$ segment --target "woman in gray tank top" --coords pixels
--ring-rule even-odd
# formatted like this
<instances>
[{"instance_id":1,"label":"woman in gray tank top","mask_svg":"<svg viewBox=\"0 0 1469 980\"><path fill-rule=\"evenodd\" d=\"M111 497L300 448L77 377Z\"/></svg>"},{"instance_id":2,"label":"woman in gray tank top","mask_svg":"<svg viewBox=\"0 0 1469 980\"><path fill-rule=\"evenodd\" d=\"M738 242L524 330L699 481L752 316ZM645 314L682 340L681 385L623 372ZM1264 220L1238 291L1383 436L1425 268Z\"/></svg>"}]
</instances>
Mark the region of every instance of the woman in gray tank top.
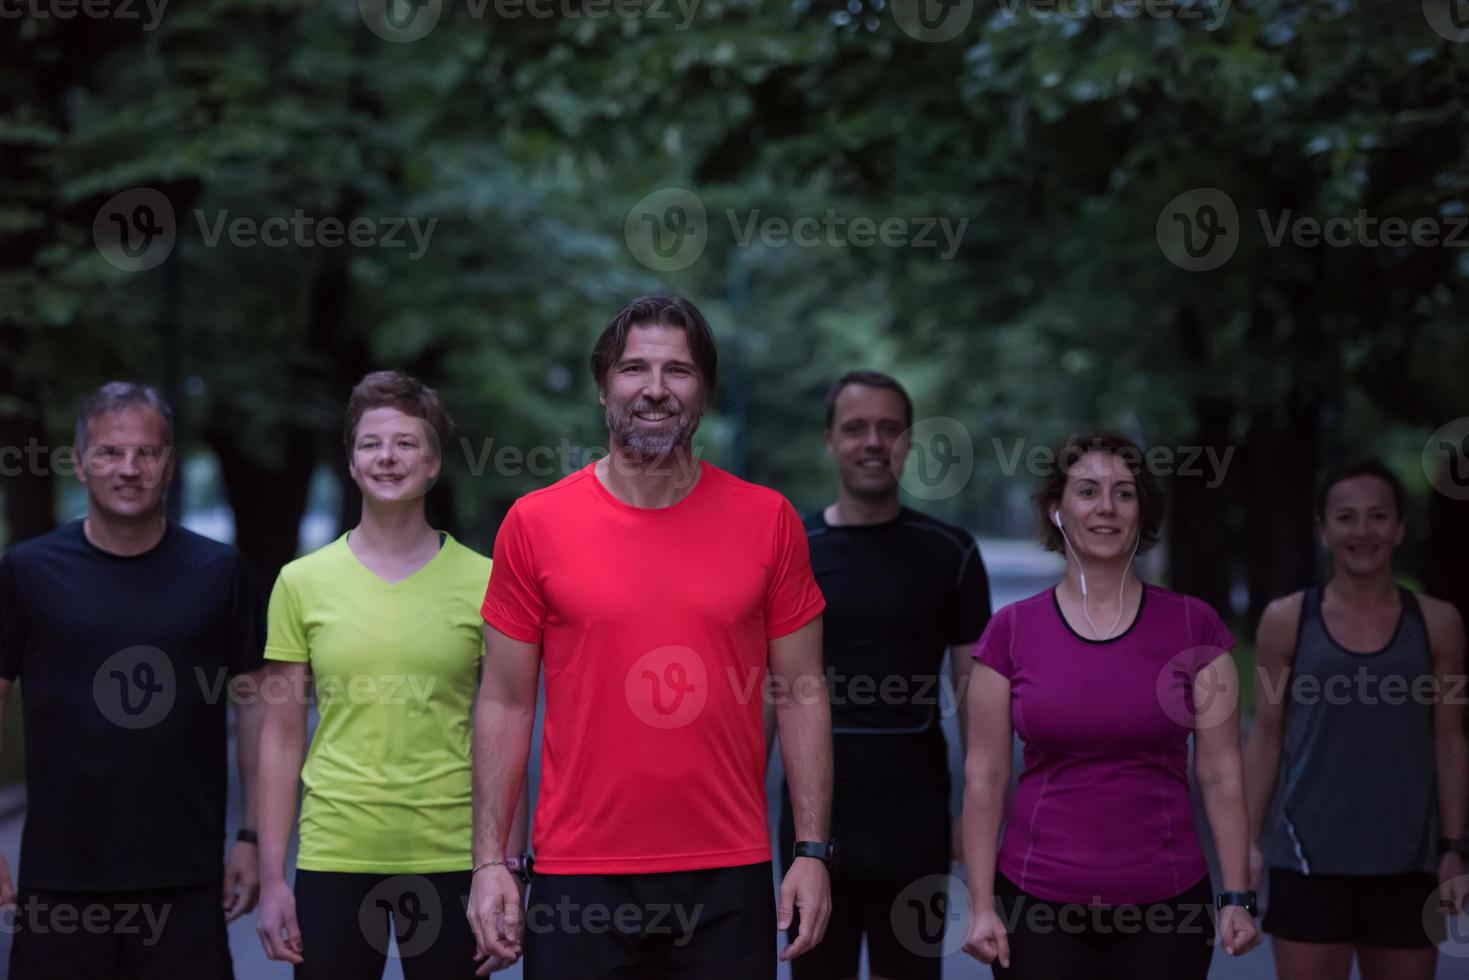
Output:
<instances>
[{"instance_id":1,"label":"woman in gray tank top","mask_svg":"<svg viewBox=\"0 0 1469 980\"><path fill-rule=\"evenodd\" d=\"M1402 483L1381 462L1370 460L1328 472L1316 499L1318 532L1334 563L1328 583L1274 601L1262 617L1257 638L1257 715L1244 752L1256 877L1269 867L1265 931L1271 934L1278 974L1283 980L1347 980L1355 955L1363 980L1432 980L1446 916L1463 912L1466 886L1465 853L1464 628L1454 606L1396 585L1391 559L1404 534Z\"/></svg>"}]
</instances>

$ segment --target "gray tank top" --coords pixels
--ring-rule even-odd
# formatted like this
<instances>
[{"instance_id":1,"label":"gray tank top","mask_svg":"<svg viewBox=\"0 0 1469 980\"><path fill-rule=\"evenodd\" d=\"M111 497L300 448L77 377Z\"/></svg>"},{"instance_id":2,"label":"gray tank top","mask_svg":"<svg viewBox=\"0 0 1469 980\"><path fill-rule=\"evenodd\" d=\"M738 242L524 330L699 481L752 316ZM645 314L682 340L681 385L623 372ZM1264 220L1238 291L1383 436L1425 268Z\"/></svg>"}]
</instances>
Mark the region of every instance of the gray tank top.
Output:
<instances>
[{"instance_id":1,"label":"gray tank top","mask_svg":"<svg viewBox=\"0 0 1469 980\"><path fill-rule=\"evenodd\" d=\"M1373 653L1353 653L1340 646L1329 634L1321 614L1321 588L1313 587L1304 594L1289 689L1285 694L1285 723L1280 768L1262 849L1268 865L1309 874L1390 874L1435 870L1438 831L1435 740L1433 727L1434 665L1424 620L1415 594L1400 586L1401 612L1395 635L1385 648Z\"/></svg>"}]
</instances>

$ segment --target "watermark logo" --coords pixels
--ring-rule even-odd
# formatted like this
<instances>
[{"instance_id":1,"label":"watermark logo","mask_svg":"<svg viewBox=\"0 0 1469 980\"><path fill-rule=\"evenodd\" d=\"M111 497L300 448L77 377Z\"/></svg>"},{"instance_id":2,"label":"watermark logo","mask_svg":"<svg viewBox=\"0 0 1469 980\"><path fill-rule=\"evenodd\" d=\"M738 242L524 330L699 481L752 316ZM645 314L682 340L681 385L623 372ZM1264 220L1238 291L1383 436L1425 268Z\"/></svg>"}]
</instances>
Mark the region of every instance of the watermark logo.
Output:
<instances>
[{"instance_id":1,"label":"watermark logo","mask_svg":"<svg viewBox=\"0 0 1469 980\"><path fill-rule=\"evenodd\" d=\"M708 218L702 199L690 190L678 186L656 190L636 203L625 219L624 234L628 248L639 262L654 271L671 272L687 268L702 256L708 241Z\"/></svg>"},{"instance_id":2,"label":"watermark logo","mask_svg":"<svg viewBox=\"0 0 1469 980\"><path fill-rule=\"evenodd\" d=\"M99 210L93 222L93 238L98 251L109 264L128 273L150 270L161 264L172 253L177 233L174 211L166 196L153 188L132 188L114 195Z\"/></svg>"},{"instance_id":3,"label":"watermark logo","mask_svg":"<svg viewBox=\"0 0 1469 980\"><path fill-rule=\"evenodd\" d=\"M967 886L956 875L936 874L923 877L911 883L900 892L890 908L890 925L900 944L911 953L926 958L946 957L961 950L969 928L970 910Z\"/></svg>"},{"instance_id":4,"label":"watermark logo","mask_svg":"<svg viewBox=\"0 0 1469 980\"><path fill-rule=\"evenodd\" d=\"M1155 20L1202 21L1205 31L1217 31L1222 25L1227 15L1231 0L999 0L999 8L1007 17L1014 18L1022 10L1030 16L1041 21L1056 19L1070 20L1091 19L1103 22L1113 20L1131 21L1145 18Z\"/></svg>"},{"instance_id":5,"label":"watermark logo","mask_svg":"<svg viewBox=\"0 0 1469 980\"><path fill-rule=\"evenodd\" d=\"M12 20L24 17L39 21L51 19L68 21L80 16L90 20L136 21L147 15L141 29L148 33L158 28L168 0L0 0L0 20Z\"/></svg>"},{"instance_id":6,"label":"watermark logo","mask_svg":"<svg viewBox=\"0 0 1469 980\"><path fill-rule=\"evenodd\" d=\"M1442 494L1454 500L1469 500L1469 416L1455 419L1442 426L1432 434L1424 446L1422 460L1423 469L1431 485Z\"/></svg>"},{"instance_id":7,"label":"watermark logo","mask_svg":"<svg viewBox=\"0 0 1469 980\"><path fill-rule=\"evenodd\" d=\"M1207 271L1219 268L1232 257L1239 243L1240 225L1238 213L1232 198L1222 190L1215 188L1197 188L1178 195L1165 206L1157 220L1155 230L1158 246L1171 263L1188 271Z\"/></svg>"},{"instance_id":8,"label":"watermark logo","mask_svg":"<svg viewBox=\"0 0 1469 980\"><path fill-rule=\"evenodd\" d=\"M706 706L709 694L709 679L703 658L689 646L669 645L652 650L641 657L626 672L624 684L625 698L634 715L641 721L657 729L675 729L688 725L698 718Z\"/></svg>"},{"instance_id":9,"label":"watermark logo","mask_svg":"<svg viewBox=\"0 0 1469 980\"><path fill-rule=\"evenodd\" d=\"M1351 214L1335 214L1323 218L1299 214L1291 208L1273 212L1261 208L1254 211L1265 247L1274 249L1289 245L1303 249L1322 247L1407 249L1462 248L1469 246L1469 216L1458 202L1449 202L1441 207L1438 215L1421 215L1411 218L1395 215L1375 215L1362 208ZM1170 262L1188 271L1206 271L1219 268L1233 257L1240 240L1243 225L1232 197L1217 188L1197 188L1177 196L1160 212L1155 229L1158 244Z\"/></svg>"},{"instance_id":10,"label":"watermark logo","mask_svg":"<svg viewBox=\"0 0 1469 980\"><path fill-rule=\"evenodd\" d=\"M893 459L893 466L901 487L917 499L931 501L950 498L967 486L974 469L974 446L968 431L962 423L952 417L931 417L918 420L907 433L910 450L906 460ZM896 444L901 446L905 441L900 439Z\"/></svg>"},{"instance_id":11,"label":"watermark logo","mask_svg":"<svg viewBox=\"0 0 1469 980\"><path fill-rule=\"evenodd\" d=\"M366 26L372 33L385 40L396 43L406 43L421 39L434 29L442 13L443 0L359 0L359 11Z\"/></svg>"},{"instance_id":12,"label":"watermark logo","mask_svg":"<svg viewBox=\"0 0 1469 980\"><path fill-rule=\"evenodd\" d=\"M976 0L893 0L891 8L894 21L904 33L918 41L928 43L943 43L954 39L966 30L973 20Z\"/></svg>"},{"instance_id":13,"label":"watermark logo","mask_svg":"<svg viewBox=\"0 0 1469 980\"><path fill-rule=\"evenodd\" d=\"M1431 892L1421 908L1421 921L1427 936L1438 948L1441 953L1460 959L1469 958L1469 909L1457 907L1451 896L1462 895L1469 891L1469 875L1461 875L1443 882Z\"/></svg>"},{"instance_id":14,"label":"watermark logo","mask_svg":"<svg viewBox=\"0 0 1469 980\"><path fill-rule=\"evenodd\" d=\"M1455 43L1469 42L1469 0L1423 0L1422 8L1425 19L1434 32L1448 41Z\"/></svg>"},{"instance_id":15,"label":"watermark logo","mask_svg":"<svg viewBox=\"0 0 1469 980\"><path fill-rule=\"evenodd\" d=\"M382 881L369 891L359 906L358 921L364 937L380 954L393 955L387 930L383 928L385 918L391 919L396 940L396 953L401 958L411 958L429 949L437 939L444 919L441 900L433 884L422 875L397 875Z\"/></svg>"},{"instance_id":16,"label":"watermark logo","mask_svg":"<svg viewBox=\"0 0 1469 980\"><path fill-rule=\"evenodd\" d=\"M1221 450L1214 446L1173 446L1154 445L1142 453L1127 449L1118 452L1128 465L1143 468L1155 476L1205 479L1205 489L1217 489L1224 481L1237 447L1228 445ZM1007 447L1004 441L998 437L990 439L1000 471L1005 477L1012 477L1022 468L1031 477L1046 477L1058 466L1057 450L1043 443L1031 444L1025 437L1015 440Z\"/></svg>"},{"instance_id":17,"label":"watermark logo","mask_svg":"<svg viewBox=\"0 0 1469 980\"><path fill-rule=\"evenodd\" d=\"M1157 675L1155 689L1158 702L1169 719L1182 727L1192 730L1210 729L1227 722L1238 706L1240 698L1240 683L1236 672L1229 670L1210 671L1198 679L1205 666L1227 654L1222 648L1210 645L1199 645L1179 652L1169 659Z\"/></svg>"},{"instance_id":18,"label":"watermark logo","mask_svg":"<svg viewBox=\"0 0 1469 980\"><path fill-rule=\"evenodd\" d=\"M175 701L177 689L173 665L168 655L156 647L139 645L121 650L108 657L94 674L93 697L104 717L119 727L131 730L145 729L157 724L167 717Z\"/></svg>"}]
</instances>

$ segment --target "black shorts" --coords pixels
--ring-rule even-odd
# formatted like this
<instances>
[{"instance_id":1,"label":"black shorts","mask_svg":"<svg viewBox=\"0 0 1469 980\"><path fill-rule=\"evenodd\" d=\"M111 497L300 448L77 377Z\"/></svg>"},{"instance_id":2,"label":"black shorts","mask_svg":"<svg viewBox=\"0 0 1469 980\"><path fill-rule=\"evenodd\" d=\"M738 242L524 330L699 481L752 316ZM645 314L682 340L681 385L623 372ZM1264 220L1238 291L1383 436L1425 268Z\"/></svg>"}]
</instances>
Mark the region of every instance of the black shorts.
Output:
<instances>
[{"instance_id":1,"label":"black shorts","mask_svg":"<svg viewBox=\"0 0 1469 980\"><path fill-rule=\"evenodd\" d=\"M817 947L791 962L793 980L841 980L857 976L864 935L872 974L904 980L940 980L944 950L945 927L952 927L947 905L951 854L951 828L947 782L926 786L873 785L869 786L836 785L832 810L832 836L838 843L838 870L831 876L832 910L825 937ZM783 795L781 825L782 868L789 870L794 831L789 793ZM798 916L787 935L794 942L800 927Z\"/></svg>"},{"instance_id":2,"label":"black shorts","mask_svg":"<svg viewBox=\"0 0 1469 980\"><path fill-rule=\"evenodd\" d=\"M465 912L472 879L470 871L411 873L326 872L297 869L294 884L297 917L303 948L303 962L293 967L293 980L377 980L382 977L389 954L397 957L405 980L470 980L478 964L474 960L476 943Z\"/></svg>"},{"instance_id":3,"label":"black shorts","mask_svg":"<svg viewBox=\"0 0 1469 980\"><path fill-rule=\"evenodd\" d=\"M1172 898L1140 905L1091 906L1046 901L1021 891L1013 881L997 871L994 887L996 910L1007 930L1011 965L1008 969L997 964L992 969L997 980L1104 980L1108 978L1186 980L1206 980L1216 941L1216 922L1209 876Z\"/></svg>"},{"instance_id":4,"label":"black shorts","mask_svg":"<svg viewBox=\"0 0 1469 980\"><path fill-rule=\"evenodd\" d=\"M1388 948L1418 948L1436 946L1446 936L1445 915L1436 913L1437 876L1424 872L1383 875L1304 874L1290 869L1270 868L1268 878L1269 889L1262 929L1277 938L1294 941Z\"/></svg>"},{"instance_id":5,"label":"black shorts","mask_svg":"<svg viewBox=\"0 0 1469 980\"><path fill-rule=\"evenodd\" d=\"M735 867L662 873L606 875L553 875L534 873L529 890L523 928L524 980L592 980L635 977L641 980L774 980L776 973L775 895L770 862Z\"/></svg>"},{"instance_id":6,"label":"black shorts","mask_svg":"<svg viewBox=\"0 0 1469 980\"><path fill-rule=\"evenodd\" d=\"M66 892L20 889L15 912L0 913L0 923L14 930L8 976L13 980L168 980L183 977L200 980L234 980L222 902L222 883L208 886L112 892Z\"/></svg>"}]
</instances>

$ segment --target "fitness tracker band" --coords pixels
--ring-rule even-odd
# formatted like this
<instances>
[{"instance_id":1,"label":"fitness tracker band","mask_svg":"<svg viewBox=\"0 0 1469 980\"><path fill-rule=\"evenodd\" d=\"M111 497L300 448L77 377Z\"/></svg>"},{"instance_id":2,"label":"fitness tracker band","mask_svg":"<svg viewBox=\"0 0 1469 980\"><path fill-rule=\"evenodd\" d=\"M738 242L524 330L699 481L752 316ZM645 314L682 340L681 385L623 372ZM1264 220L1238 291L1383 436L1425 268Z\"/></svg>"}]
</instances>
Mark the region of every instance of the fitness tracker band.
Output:
<instances>
[{"instance_id":1,"label":"fitness tracker band","mask_svg":"<svg viewBox=\"0 0 1469 980\"><path fill-rule=\"evenodd\" d=\"M833 838L824 842L808 841L797 841L793 847L793 858L810 857L822 861L827 867L829 871L835 871L837 864L837 843Z\"/></svg>"},{"instance_id":2,"label":"fitness tracker band","mask_svg":"<svg viewBox=\"0 0 1469 980\"><path fill-rule=\"evenodd\" d=\"M1238 906L1242 908L1253 917L1258 915L1257 897L1255 891L1221 891L1216 896L1216 909L1222 910L1225 906Z\"/></svg>"}]
</instances>

